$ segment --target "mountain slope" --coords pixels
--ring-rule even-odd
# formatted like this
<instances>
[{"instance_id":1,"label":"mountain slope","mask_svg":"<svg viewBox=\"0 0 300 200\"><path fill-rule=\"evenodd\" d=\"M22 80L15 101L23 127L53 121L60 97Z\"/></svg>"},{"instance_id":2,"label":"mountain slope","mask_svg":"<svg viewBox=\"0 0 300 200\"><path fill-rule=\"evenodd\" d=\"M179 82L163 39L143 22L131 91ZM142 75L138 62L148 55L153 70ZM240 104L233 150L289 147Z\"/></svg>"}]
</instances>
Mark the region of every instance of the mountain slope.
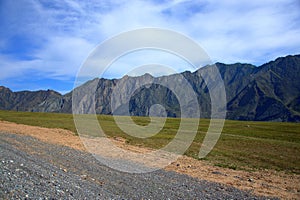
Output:
<instances>
[{"instance_id":1,"label":"mountain slope","mask_svg":"<svg viewBox=\"0 0 300 200\"><path fill-rule=\"evenodd\" d=\"M53 112L58 111L63 107L63 102L61 101L62 97L62 95L55 91L51 90L44 91L42 90L33 92L29 91L13 92L9 89L2 86L0 88L0 108L3 109L9 110L26 111L49 112ZM52 103L47 103L47 102L51 102Z\"/></svg>"},{"instance_id":2,"label":"mountain slope","mask_svg":"<svg viewBox=\"0 0 300 200\"><path fill-rule=\"evenodd\" d=\"M187 95L187 92L180 87L185 84L183 77L187 80L197 96L201 113L201 117L210 117L211 110L211 102L209 90L204 80L210 80L211 88L218 87L218 83L215 83L216 77L216 73L211 66L206 66L192 73L187 71L180 74L174 74L169 76L157 77L153 77L148 74L137 77L133 77L125 76L120 79L95 79L87 82L66 95L62 95L52 90L31 92L27 91L18 92L14 92L4 87L0 87L0 109L26 111L49 112L72 112L72 92L76 92L79 96L81 108L78 108L78 112L88 113L109 114L113 114L126 115L133 115L142 116L149 115L151 106L155 104L163 105L168 116L173 117L179 117L182 115L178 97L172 91L170 87L177 91L177 95L182 96ZM226 92L227 104L227 118L241 120L282 121L300 121L300 55L282 57L258 67L250 64L244 64L238 63L229 65L220 63L215 63L224 82ZM194 104L187 104L182 109L191 115L195 114ZM141 85L152 80L153 84ZM159 115L164 115L162 111L157 111ZM93 95L93 87L97 95ZM89 103L93 101L95 108Z\"/></svg>"},{"instance_id":3,"label":"mountain slope","mask_svg":"<svg viewBox=\"0 0 300 200\"><path fill-rule=\"evenodd\" d=\"M256 72L252 74L253 80L250 81L248 85L229 102L227 107L228 113L228 118L233 119L253 120L272 121L300 121L300 117L299 107L297 111L297 105L300 105L299 96L300 98L300 55L295 56L288 56L284 58L279 58L274 61L267 63L256 69Z\"/></svg>"}]
</instances>

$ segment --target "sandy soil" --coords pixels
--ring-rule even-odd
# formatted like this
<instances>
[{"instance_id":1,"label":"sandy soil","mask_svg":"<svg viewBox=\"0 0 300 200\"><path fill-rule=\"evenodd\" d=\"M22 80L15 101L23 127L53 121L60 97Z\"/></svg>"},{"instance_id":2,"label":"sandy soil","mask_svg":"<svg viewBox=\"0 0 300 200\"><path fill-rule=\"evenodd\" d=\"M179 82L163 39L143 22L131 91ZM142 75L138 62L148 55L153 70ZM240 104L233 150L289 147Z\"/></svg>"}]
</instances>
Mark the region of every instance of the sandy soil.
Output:
<instances>
[{"instance_id":1,"label":"sandy soil","mask_svg":"<svg viewBox=\"0 0 300 200\"><path fill-rule=\"evenodd\" d=\"M212 181L232 186L243 190L247 190L259 195L279 197L285 199L300 199L300 175L288 174L271 170L266 170L253 172L249 172L229 169L213 166L206 161L199 161L189 157L181 156L178 160L165 168L167 170L185 174L201 179ZM48 143L59 144L71 147L79 150L86 151L86 150L80 138L74 135L71 131L60 129L53 129L17 124L0 120L0 131L29 135ZM122 148L137 153L151 152L151 149L149 149L133 146L126 144L124 139L120 138L111 139L113 143Z\"/></svg>"}]
</instances>

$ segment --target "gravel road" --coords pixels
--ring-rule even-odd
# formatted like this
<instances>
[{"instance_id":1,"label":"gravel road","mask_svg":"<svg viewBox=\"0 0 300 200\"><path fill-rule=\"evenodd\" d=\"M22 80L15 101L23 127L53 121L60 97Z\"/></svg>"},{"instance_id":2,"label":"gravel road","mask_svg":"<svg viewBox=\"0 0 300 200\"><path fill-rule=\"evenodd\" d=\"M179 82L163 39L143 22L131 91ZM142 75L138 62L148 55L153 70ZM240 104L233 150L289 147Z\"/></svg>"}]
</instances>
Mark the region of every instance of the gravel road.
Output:
<instances>
[{"instance_id":1,"label":"gravel road","mask_svg":"<svg viewBox=\"0 0 300 200\"><path fill-rule=\"evenodd\" d=\"M172 172L161 170L155 172L144 174L132 174L116 171L101 164L90 154L86 152L80 151L64 146L49 144L29 136L0 132L0 199L270 199L265 197L257 197L247 192L223 185L217 183L204 181L184 175Z\"/></svg>"}]
</instances>

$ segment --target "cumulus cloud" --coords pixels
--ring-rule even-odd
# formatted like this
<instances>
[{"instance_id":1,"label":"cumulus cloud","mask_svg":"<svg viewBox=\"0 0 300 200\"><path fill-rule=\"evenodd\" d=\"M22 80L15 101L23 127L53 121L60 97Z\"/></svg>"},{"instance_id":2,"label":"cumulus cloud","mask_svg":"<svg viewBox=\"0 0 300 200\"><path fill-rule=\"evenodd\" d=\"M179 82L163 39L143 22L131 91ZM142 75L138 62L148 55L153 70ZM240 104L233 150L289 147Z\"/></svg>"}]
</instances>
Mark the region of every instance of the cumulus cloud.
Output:
<instances>
[{"instance_id":1,"label":"cumulus cloud","mask_svg":"<svg viewBox=\"0 0 300 200\"><path fill-rule=\"evenodd\" d=\"M296 54L300 52L300 3L296 0L268 0L264 1L258 0L249 1L185 0L164 1L150 0L117 1L111 0L102 1L94 0L88 1L66 0L26 0L13 1L5 0L0 3L1 32L0 37L0 60L1 72L0 79L4 80L24 74L31 70L35 71L41 77L63 80L74 77L84 60L97 45L110 37L122 32L134 29L148 27L157 27L170 29L185 34L199 43L213 60L226 63L239 62L248 62L259 65L277 57L289 54ZM128 66L121 71L116 70L110 73L112 77L122 75Z\"/></svg>"}]
</instances>

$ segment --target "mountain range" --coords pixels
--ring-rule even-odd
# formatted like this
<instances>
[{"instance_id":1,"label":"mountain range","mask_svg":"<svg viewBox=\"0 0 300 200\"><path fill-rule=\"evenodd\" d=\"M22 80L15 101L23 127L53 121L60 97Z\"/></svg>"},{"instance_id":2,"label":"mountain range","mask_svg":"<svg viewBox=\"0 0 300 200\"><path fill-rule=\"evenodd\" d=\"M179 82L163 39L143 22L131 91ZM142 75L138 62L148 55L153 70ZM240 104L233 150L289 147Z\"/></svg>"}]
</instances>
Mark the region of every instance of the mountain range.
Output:
<instances>
[{"instance_id":1,"label":"mountain range","mask_svg":"<svg viewBox=\"0 0 300 200\"><path fill-rule=\"evenodd\" d=\"M219 71L224 83L226 94L227 119L240 120L275 121L283 121L300 122L300 55L294 55L292 56L280 57L275 60L262 65L258 67L251 64L244 64L240 63L230 64L216 63L215 65ZM171 79L180 85L180 77L184 77L188 81L197 97L200 109L201 117L209 118L211 113L211 102L209 90L203 76L208 76L213 79L212 65L208 65L193 72L186 71L179 74L159 77L153 77L149 74L136 77L125 76L120 79L111 79L97 78L87 82L75 89L80 92L96 89L94 103L96 113L101 114L112 114L111 100L114 95L113 91L117 88L117 93L121 94L130 95L129 99L121 99L115 106L119 114L127 115L128 105L130 115L141 116L145 116L149 115L151 105L160 104L165 108L167 116L172 117L181 117L181 111L179 101L174 93L169 88L159 84L155 84L145 85L136 89L137 85L146 80L159 80L160 83ZM74 90L64 95L52 90L30 91L26 91L14 92L4 86L0 86L0 110L11 110L37 112L51 112L72 113L72 94ZM193 112L194 108L186 107L187 112ZM85 108L88 112L94 108ZM126 82L130 82L130 89ZM91 106L82 102L80 102L84 105Z\"/></svg>"}]
</instances>

